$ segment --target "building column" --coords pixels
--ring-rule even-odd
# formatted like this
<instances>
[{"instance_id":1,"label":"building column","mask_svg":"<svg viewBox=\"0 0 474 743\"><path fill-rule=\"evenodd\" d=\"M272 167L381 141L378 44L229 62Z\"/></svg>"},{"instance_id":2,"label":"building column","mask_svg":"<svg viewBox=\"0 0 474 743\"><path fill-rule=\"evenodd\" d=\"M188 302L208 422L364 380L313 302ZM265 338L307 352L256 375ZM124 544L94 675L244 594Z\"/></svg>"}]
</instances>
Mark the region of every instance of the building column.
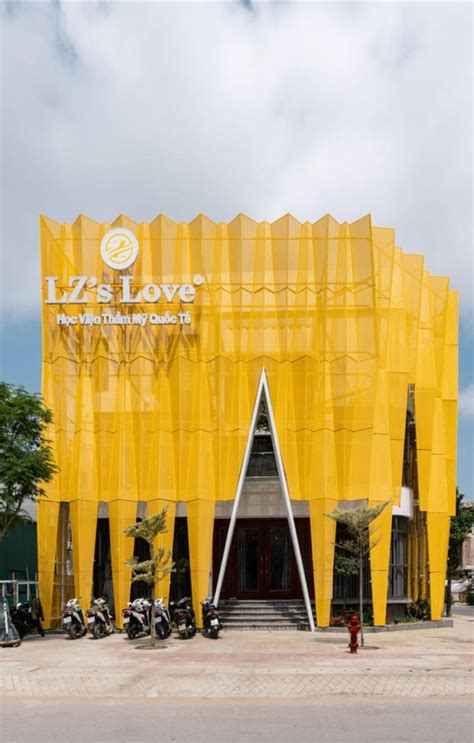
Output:
<instances>
[{"instance_id":1,"label":"building column","mask_svg":"<svg viewBox=\"0 0 474 743\"><path fill-rule=\"evenodd\" d=\"M374 531L371 541L373 545L370 551L370 564L372 599L374 626L384 626L386 622L386 615L388 592L388 576L391 544L392 522L392 505L390 502L375 520L371 522L370 528ZM372 507L380 504L371 500L369 504Z\"/></svg>"},{"instance_id":2,"label":"building column","mask_svg":"<svg viewBox=\"0 0 474 743\"><path fill-rule=\"evenodd\" d=\"M168 566L171 566L173 555L172 556L175 523L176 507L176 502L163 499L155 499L147 503L147 516L158 514L166 507L168 508L166 520L167 532L159 534L153 544L154 552L161 548L165 550L165 554L170 551L171 555ZM171 572L162 578L156 585L156 596L163 596L169 600L170 590Z\"/></svg>"},{"instance_id":3,"label":"building column","mask_svg":"<svg viewBox=\"0 0 474 743\"><path fill-rule=\"evenodd\" d=\"M90 606L93 584L93 573L98 512L98 501L76 500L70 503L70 518L73 554L74 588L76 596L81 598L83 610L87 610Z\"/></svg>"},{"instance_id":4,"label":"building column","mask_svg":"<svg viewBox=\"0 0 474 743\"><path fill-rule=\"evenodd\" d=\"M337 501L332 499L309 500L309 507L313 564L316 612L317 627L328 627L330 622L330 615L333 590L333 577L334 555L336 532L336 522L325 515L337 508Z\"/></svg>"},{"instance_id":5,"label":"building column","mask_svg":"<svg viewBox=\"0 0 474 743\"><path fill-rule=\"evenodd\" d=\"M428 553L429 589L431 612L431 619L436 620L440 619L442 614L445 596L445 585L447 561L450 527L450 516L444 513L426 513Z\"/></svg>"},{"instance_id":6,"label":"building column","mask_svg":"<svg viewBox=\"0 0 474 743\"><path fill-rule=\"evenodd\" d=\"M214 501L199 499L187 503L188 534L190 561L190 569L193 607L196 615L196 620L198 627L202 627L200 601L209 596L209 589L213 542L213 534L215 505Z\"/></svg>"},{"instance_id":7,"label":"building column","mask_svg":"<svg viewBox=\"0 0 474 743\"><path fill-rule=\"evenodd\" d=\"M116 500L109 503L109 523L111 558L114 598L115 624L118 629L123 629L122 609L127 607L130 598L131 576L131 569L125 565L125 561L133 556L134 546L134 538L127 536L123 533L123 529L136 523L137 507L137 501Z\"/></svg>"},{"instance_id":8,"label":"building column","mask_svg":"<svg viewBox=\"0 0 474 743\"><path fill-rule=\"evenodd\" d=\"M40 597L44 615L44 627L49 629L51 621L53 594L59 520L60 502L47 499L37 501L37 534L39 597Z\"/></svg>"}]
</instances>

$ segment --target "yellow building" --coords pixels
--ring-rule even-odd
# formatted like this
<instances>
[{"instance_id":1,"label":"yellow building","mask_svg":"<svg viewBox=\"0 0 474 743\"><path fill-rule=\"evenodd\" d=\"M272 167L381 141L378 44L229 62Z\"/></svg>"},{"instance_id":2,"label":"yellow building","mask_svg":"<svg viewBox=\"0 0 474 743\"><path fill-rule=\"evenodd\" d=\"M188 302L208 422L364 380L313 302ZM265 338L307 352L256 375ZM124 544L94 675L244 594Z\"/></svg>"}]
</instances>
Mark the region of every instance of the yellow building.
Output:
<instances>
[{"instance_id":1,"label":"yellow building","mask_svg":"<svg viewBox=\"0 0 474 743\"><path fill-rule=\"evenodd\" d=\"M349 225L327 216L313 223L301 223L288 215L270 224L239 216L226 225L200 216L189 223L176 223L161 215L151 222L138 224L123 216L111 224L100 224L80 215L72 225L41 218L43 367L42 389L45 401L55 414L51 435L59 472L38 507L39 581L46 618L58 616L60 603L73 592L87 603L93 591L109 583L120 627L120 610L130 599L130 573L124 563L135 548L122 529L140 517L168 505L168 531L162 542L178 557L187 554L194 607L207 595L256 599L303 597L307 606L314 595L317 625L326 627L337 608L333 567L336 524L325 515L337 506L390 501L378 519L380 541L371 550L369 596L377 626L385 623L391 602L429 598L432 618L441 617L450 516L454 513L457 406L457 297L446 278L429 275L422 256L404 253L396 244L394 230L373 226L369 215ZM111 563L101 558L101 536ZM169 580L157 592L168 596ZM261 424L262 404L269 422Z\"/></svg>"}]
</instances>

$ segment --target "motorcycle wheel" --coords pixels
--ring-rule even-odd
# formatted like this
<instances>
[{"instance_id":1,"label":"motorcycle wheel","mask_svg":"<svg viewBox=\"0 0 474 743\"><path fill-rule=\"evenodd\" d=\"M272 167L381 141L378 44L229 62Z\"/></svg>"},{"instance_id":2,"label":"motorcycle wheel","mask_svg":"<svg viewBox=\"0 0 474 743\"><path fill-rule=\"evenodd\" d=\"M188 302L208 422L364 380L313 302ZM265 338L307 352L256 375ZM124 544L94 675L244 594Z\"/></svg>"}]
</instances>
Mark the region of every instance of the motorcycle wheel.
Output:
<instances>
[{"instance_id":1,"label":"motorcycle wheel","mask_svg":"<svg viewBox=\"0 0 474 743\"><path fill-rule=\"evenodd\" d=\"M211 638L214 639L218 639L219 630L217 629L211 629L210 634Z\"/></svg>"},{"instance_id":2,"label":"motorcycle wheel","mask_svg":"<svg viewBox=\"0 0 474 743\"><path fill-rule=\"evenodd\" d=\"M77 626L74 622L73 621L69 630L69 635L71 640L72 640L76 639L77 635Z\"/></svg>"},{"instance_id":3,"label":"motorcycle wheel","mask_svg":"<svg viewBox=\"0 0 474 743\"><path fill-rule=\"evenodd\" d=\"M132 625L133 626L128 626L126 632L129 640L134 640L137 635L137 630L136 626Z\"/></svg>"},{"instance_id":4,"label":"motorcycle wheel","mask_svg":"<svg viewBox=\"0 0 474 743\"><path fill-rule=\"evenodd\" d=\"M102 633L100 624L95 623L93 630L93 638L96 639L100 639Z\"/></svg>"}]
</instances>

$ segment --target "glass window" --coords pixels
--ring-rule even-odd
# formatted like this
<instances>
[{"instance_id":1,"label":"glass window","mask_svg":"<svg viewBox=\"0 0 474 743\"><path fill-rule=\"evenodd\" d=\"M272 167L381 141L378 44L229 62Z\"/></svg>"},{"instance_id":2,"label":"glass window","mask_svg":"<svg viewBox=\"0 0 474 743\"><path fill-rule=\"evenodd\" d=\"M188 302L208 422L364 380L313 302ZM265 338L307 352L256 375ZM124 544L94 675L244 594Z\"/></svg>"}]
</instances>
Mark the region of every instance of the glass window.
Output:
<instances>
[{"instance_id":1,"label":"glass window","mask_svg":"<svg viewBox=\"0 0 474 743\"><path fill-rule=\"evenodd\" d=\"M389 598L404 598L407 594L408 556L408 519L405 517L393 517L392 526L389 578Z\"/></svg>"}]
</instances>

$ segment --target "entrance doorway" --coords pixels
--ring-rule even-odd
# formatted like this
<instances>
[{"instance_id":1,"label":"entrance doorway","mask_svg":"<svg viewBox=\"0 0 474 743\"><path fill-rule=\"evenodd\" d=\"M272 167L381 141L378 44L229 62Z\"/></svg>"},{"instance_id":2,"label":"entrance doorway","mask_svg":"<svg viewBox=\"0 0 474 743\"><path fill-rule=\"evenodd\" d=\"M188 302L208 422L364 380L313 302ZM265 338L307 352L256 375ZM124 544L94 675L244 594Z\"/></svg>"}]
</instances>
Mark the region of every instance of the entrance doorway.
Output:
<instances>
[{"instance_id":1,"label":"entrance doorway","mask_svg":"<svg viewBox=\"0 0 474 743\"><path fill-rule=\"evenodd\" d=\"M285 599L302 598L302 591L287 519L239 519L236 524L221 593L223 599L234 597L240 599ZM313 589L309 519L295 519L295 523L309 591L312 597ZM214 584L217 579L230 520L216 520L214 532L213 566Z\"/></svg>"}]
</instances>

